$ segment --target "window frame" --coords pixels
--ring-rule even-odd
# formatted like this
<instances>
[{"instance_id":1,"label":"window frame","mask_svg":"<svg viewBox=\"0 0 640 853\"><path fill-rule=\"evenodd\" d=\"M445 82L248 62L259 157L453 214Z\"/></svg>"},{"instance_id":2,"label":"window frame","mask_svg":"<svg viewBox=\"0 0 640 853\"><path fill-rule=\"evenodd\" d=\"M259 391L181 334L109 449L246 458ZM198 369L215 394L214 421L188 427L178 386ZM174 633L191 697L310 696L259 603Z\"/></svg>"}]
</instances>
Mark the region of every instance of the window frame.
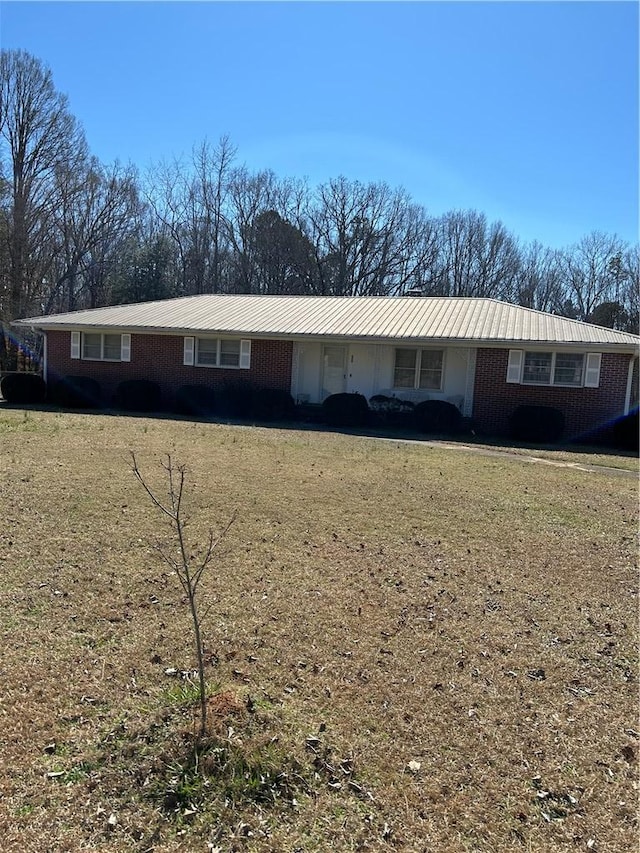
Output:
<instances>
[{"instance_id":1,"label":"window frame","mask_svg":"<svg viewBox=\"0 0 640 853\"><path fill-rule=\"evenodd\" d=\"M571 387L575 388L580 387L584 387L585 381L587 359L585 353L568 351L566 352L560 352L556 351L553 353L552 366L552 385L562 387ZM558 356L569 355L580 356L582 360L580 371L580 377L578 382L560 382L556 380L557 361Z\"/></svg>"},{"instance_id":2,"label":"window frame","mask_svg":"<svg viewBox=\"0 0 640 853\"><path fill-rule=\"evenodd\" d=\"M599 387L600 381L601 353L584 351L575 349L567 350L563 349L557 350L533 350L515 349L509 351L506 382L510 384L518 384L530 387L547 387L572 388ZM539 381L525 378L525 372L527 356L550 355L549 380ZM565 356L581 357L580 378L578 382L558 381L557 372L566 368L558 367L558 362Z\"/></svg>"},{"instance_id":3,"label":"window frame","mask_svg":"<svg viewBox=\"0 0 640 853\"><path fill-rule=\"evenodd\" d=\"M446 349L438 347L394 347L393 383L392 386L394 390L403 391L409 390L427 392L440 392L443 390L445 370ZM436 353L441 353L441 359L439 383L438 387L425 387L421 386L420 382L422 370L422 362L423 352ZM397 357L397 352L410 352L415 353L414 376L412 385L396 385ZM408 371L411 368L400 368Z\"/></svg>"},{"instance_id":4,"label":"window frame","mask_svg":"<svg viewBox=\"0 0 640 853\"><path fill-rule=\"evenodd\" d=\"M230 370L239 370L250 369L251 361L251 341L247 339L236 338L232 337L218 337L202 335L193 337L193 355L192 366L202 368L208 368ZM200 351L201 341L211 342L215 342L215 363L206 363L200 361ZM222 363L222 350L225 343L231 343L238 346L237 359L237 364L230 364ZM188 363L188 357L185 355L185 364ZM189 338L185 338L185 346L188 339ZM243 359L247 362L243 364Z\"/></svg>"},{"instance_id":5,"label":"window frame","mask_svg":"<svg viewBox=\"0 0 640 853\"><path fill-rule=\"evenodd\" d=\"M553 384L555 357L554 351L545 350L543 351L529 350L525 350L523 354L522 364L520 378L520 383L526 385L547 386ZM542 356L549 357L548 368L548 380L525 379L525 374L527 370L527 360L529 356L537 357L539 360Z\"/></svg>"},{"instance_id":6,"label":"window frame","mask_svg":"<svg viewBox=\"0 0 640 853\"><path fill-rule=\"evenodd\" d=\"M79 348L79 359L85 361L117 363L127 361L131 359L123 358L123 352L126 351L130 353L130 335L126 335L118 332L86 332L84 331L80 333ZM86 337L100 337L100 356L89 356L85 354ZM107 357L105 354L105 339L108 337L119 338L119 354L117 358ZM123 340L128 337L128 341Z\"/></svg>"}]
</instances>

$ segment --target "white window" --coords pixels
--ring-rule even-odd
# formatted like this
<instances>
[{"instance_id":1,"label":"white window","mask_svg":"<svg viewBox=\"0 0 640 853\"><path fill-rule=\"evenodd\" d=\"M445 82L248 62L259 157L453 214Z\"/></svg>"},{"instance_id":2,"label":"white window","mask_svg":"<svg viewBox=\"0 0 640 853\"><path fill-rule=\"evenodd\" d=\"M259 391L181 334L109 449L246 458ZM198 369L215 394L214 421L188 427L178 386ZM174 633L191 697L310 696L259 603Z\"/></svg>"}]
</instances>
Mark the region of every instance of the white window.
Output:
<instances>
[{"instance_id":1,"label":"white window","mask_svg":"<svg viewBox=\"0 0 640 853\"><path fill-rule=\"evenodd\" d=\"M526 352L525 354L522 378L522 383L550 384L552 372L553 353L549 352Z\"/></svg>"},{"instance_id":2,"label":"white window","mask_svg":"<svg viewBox=\"0 0 640 853\"><path fill-rule=\"evenodd\" d=\"M395 352L394 381L394 388L405 388L435 390L441 390L444 364L444 351L433 349L419 349L397 348Z\"/></svg>"},{"instance_id":3,"label":"white window","mask_svg":"<svg viewBox=\"0 0 640 853\"><path fill-rule=\"evenodd\" d=\"M553 379L553 384L580 386L583 381L584 355L579 353L556 353L555 357Z\"/></svg>"},{"instance_id":4,"label":"white window","mask_svg":"<svg viewBox=\"0 0 640 853\"><path fill-rule=\"evenodd\" d=\"M131 335L116 333L84 333L74 332L71 336L71 357L75 359L106 361L129 361L131 350Z\"/></svg>"},{"instance_id":5,"label":"white window","mask_svg":"<svg viewBox=\"0 0 640 853\"><path fill-rule=\"evenodd\" d=\"M184 337L184 363L200 366L249 369L250 365L251 340L215 338L198 338Z\"/></svg>"},{"instance_id":6,"label":"white window","mask_svg":"<svg viewBox=\"0 0 640 853\"><path fill-rule=\"evenodd\" d=\"M219 341L216 339L208 339L198 338L196 341L196 362L198 365L211 366L218 366L218 355Z\"/></svg>"},{"instance_id":7,"label":"white window","mask_svg":"<svg viewBox=\"0 0 640 853\"><path fill-rule=\"evenodd\" d=\"M221 339L220 341L219 362L220 366L229 366L238 367L240 364L240 340L229 340Z\"/></svg>"},{"instance_id":8,"label":"white window","mask_svg":"<svg viewBox=\"0 0 640 853\"><path fill-rule=\"evenodd\" d=\"M599 387L600 354L567 352L510 350L506 382L520 384L529 384L577 387Z\"/></svg>"}]
</instances>

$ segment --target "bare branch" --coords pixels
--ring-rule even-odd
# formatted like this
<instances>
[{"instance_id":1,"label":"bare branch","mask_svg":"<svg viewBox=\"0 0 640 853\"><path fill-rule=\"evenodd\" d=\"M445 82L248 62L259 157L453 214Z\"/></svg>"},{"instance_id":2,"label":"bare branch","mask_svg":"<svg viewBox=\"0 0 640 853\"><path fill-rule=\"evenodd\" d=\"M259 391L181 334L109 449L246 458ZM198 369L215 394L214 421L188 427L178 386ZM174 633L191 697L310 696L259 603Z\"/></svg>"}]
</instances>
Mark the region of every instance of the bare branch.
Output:
<instances>
[{"instance_id":1,"label":"bare branch","mask_svg":"<svg viewBox=\"0 0 640 853\"><path fill-rule=\"evenodd\" d=\"M136 478L141 484L155 506L171 519L174 520L174 515L168 508L163 505L145 481L138 467L135 453L131 450L132 470Z\"/></svg>"},{"instance_id":2,"label":"bare branch","mask_svg":"<svg viewBox=\"0 0 640 853\"><path fill-rule=\"evenodd\" d=\"M186 468L182 465L175 465L169 453L166 462L161 463L167 477L170 508L162 503L145 480L138 466L135 454L132 450L131 455L133 473L154 505L161 513L169 518L179 547L179 559L174 558L159 545L155 546L162 560L168 564L175 572L188 601L193 627L199 678L201 719L199 737L205 736L207 721L207 709L203 651L201 639L201 630L196 598L199 585L206 569L210 564L217 546L226 535L237 515L236 509L217 539L210 530L207 545L195 568L191 566L190 550L185 535L186 521L182 513L182 507L186 478Z\"/></svg>"}]
</instances>

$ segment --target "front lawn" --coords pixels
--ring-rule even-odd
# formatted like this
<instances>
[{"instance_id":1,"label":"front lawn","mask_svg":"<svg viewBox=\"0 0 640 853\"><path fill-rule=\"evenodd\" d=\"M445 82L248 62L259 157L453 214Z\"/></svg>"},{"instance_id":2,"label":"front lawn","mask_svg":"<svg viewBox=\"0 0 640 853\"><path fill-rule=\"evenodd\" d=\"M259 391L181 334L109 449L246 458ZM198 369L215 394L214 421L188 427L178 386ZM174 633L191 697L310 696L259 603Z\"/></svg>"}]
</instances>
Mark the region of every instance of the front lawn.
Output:
<instances>
[{"instance_id":1,"label":"front lawn","mask_svg":"<svg viewBox=\"0 0 640 853\"><path fill-rule=\"evenodd\" d=\"M288 851L406 850L411 851L624 851L637 849L638 749L638 664L637 483L633 473L583 470L441 447L325 433L124 417L1 409L0 682L0 832L4 851ZM197 692L189 674L195 664L188 616L180 588L154 547L166 529L130 471L130 450L154 487L163 488L161 460L166 453L188 467L187 500L197 543L238 514L201 589L202 626L210 692L211 736L197 762L191 750Z\"/></svg>"}]
</instances>

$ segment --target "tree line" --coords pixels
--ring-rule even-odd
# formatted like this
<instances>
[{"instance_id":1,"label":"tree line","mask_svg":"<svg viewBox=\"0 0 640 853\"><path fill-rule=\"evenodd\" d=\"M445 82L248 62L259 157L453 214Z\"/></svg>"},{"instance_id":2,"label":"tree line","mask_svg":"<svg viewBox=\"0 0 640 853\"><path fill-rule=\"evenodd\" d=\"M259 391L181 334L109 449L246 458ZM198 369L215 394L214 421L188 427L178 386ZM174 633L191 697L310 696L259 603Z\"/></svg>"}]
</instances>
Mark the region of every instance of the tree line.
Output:
<instances>
[{"instance_id":1,"label":"tree line","mask_svg":"<svg viewBox=\"0 0 640 853\"><path fill-rule=\"evenodd\" d=\"M0 370L15 367L16 347L10 322L19 317L203 293L343 295L402 295L490 297L627 331L638 332L640 264L639 246L625 243L616 236L594 231L562 251L518 239L501 221L489 222L483 212L456 209L436 217L413 201L409 193L381 182L366 184L340 176L314 187L303 180L277 177L271 170L251 171L238 161L238 153L228 136L198 144L186 158L157 163L142 175L131 165L101 163L90 151L80 122L70 113L67 98L56 90L50 69L25 51L0 51Z\"/></svg>"}]
</instances>

